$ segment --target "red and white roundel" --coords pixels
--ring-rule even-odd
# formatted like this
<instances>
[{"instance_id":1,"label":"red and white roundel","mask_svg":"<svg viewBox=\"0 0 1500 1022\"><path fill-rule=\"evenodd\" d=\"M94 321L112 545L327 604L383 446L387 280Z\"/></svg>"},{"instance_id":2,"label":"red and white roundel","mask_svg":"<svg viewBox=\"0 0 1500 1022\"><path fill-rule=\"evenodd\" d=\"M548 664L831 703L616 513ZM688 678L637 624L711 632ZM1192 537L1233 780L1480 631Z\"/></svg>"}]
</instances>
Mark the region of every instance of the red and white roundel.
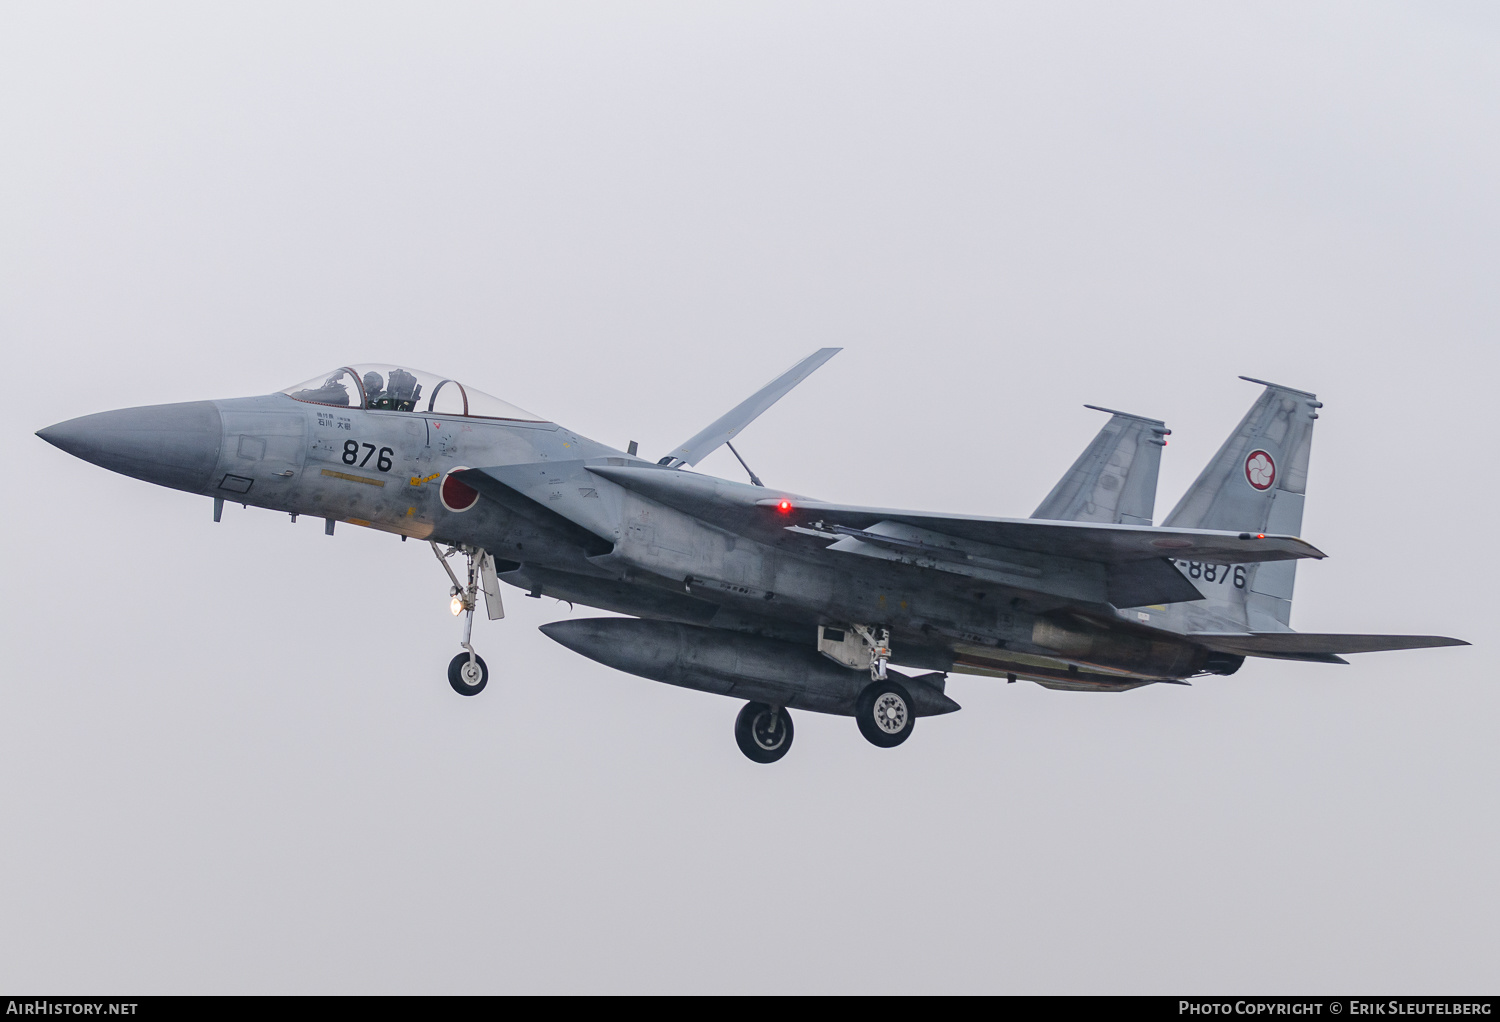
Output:
<instances>
[{"instance_id":1,"label":"red and white roundel","mask_svg":"<svg viewBox=\"0 0 1500 1022\"><path fill-rule=\"evenodd\" d=\"M1274 484L1276 476L1276 468L1273 458L1266 451L1257 449L1248 456L1245 463L1245 472L1247 480L1251 486L1258 490L1267 490Z\"/></svg>"},{"instance_id":2,"label":"red and white roundel","mask_svg":"<svg viewBox=\"0 0 1500 1022\"><path fill-rule=\"evenodd\" d=\"M452 473L467 470L460 466L452 470L442 478L439 491L440 499L445 508L454 512L466 511L474 506L481 495L476 490L460 480L453 477Z\"/></svg>"}]
</instances>

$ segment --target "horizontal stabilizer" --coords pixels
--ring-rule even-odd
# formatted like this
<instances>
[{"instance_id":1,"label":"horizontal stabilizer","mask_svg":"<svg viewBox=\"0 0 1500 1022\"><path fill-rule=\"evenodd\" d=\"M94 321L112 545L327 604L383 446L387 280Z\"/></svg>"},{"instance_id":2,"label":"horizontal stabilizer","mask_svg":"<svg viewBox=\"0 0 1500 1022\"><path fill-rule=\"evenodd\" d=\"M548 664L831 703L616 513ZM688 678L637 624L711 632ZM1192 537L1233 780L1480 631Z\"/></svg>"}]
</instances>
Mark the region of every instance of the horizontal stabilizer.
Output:
<instances>
[{"instance_id":1,"label":"horizontal stabilizer","mask_svg":"<svg viewBox=\"0 0 1500 1022\"><path fill-rule=\"evenodd\" d=\"M700 432L673 450L662 462L674 466L684 464L695 466L720 446L735 439L738 433L842 349L834 347L820 349L796 364L729 411Z\"/></svg>"},{"instance_id":2,"label":"horizontal stabilizer","mask_svg":"<svg viewBox=\"0 0 1500 1022\"><path fill-rule=\"evenodd\" d=\"M1187 638L1215 650L1241 655L1293 659L1322 657L1330 655L1467 645L1466 641L1448 637L1421 635L1382 635L1284 632L1264 632L1260 633L1190 633Z\"/></svg>"}]
</instances>

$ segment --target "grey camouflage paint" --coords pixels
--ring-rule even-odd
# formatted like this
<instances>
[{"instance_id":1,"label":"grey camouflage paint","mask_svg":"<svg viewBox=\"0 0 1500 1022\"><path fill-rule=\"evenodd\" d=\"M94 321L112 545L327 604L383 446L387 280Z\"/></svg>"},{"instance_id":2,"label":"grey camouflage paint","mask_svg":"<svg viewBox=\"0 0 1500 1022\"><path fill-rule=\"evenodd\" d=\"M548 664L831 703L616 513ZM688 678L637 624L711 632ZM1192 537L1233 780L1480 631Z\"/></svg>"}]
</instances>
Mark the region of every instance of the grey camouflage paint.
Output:
<instances>
[{"instance_id":1,"label":"grey camouflage paint","mask_svg":"<svg viewBox=\"0 0 1500 1022\"><path fill-rule=\"evenodd\" d=\"M656 680L836 713L851 713L864 674L817 655L818 627L888 627L896 662L920 670L1023 678L1056 688L1109 692L1237 669L1245 655L1338 661L1338 652L1459 643L1442 637L1295 636L1288 619L1296 558L1323 555L1298 538L1317 399L1304 391L1269 385L1160 529L1149 527L1164 429L1160 421L1116 412L1029 521L934 515L828 504L764 487L717 479L629 455L547 422L525 422L311 404L281 395L108 411L43 429L40 437L85 460L147 481L225 500L489 552L511 586L640 618L593 627L574 621L543 630L595 659ZM753 418L831 354L825 348L737 408ZM744 427L731 412L683 448L696 460ZM449 473L483 495L464 511L449 510L438 494ZM918 714L958 708L928 680Z\"/></svg>"}]
</instances>

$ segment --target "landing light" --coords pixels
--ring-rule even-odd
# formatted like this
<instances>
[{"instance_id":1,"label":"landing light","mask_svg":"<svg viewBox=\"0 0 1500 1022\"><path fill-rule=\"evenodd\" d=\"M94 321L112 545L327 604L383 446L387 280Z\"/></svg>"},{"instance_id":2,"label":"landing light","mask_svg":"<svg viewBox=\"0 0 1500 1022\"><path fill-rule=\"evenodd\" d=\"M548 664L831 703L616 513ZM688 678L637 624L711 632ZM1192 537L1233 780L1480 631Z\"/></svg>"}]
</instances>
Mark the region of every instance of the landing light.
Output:
<instances>
[{"instance_id":1,"label":"landing light","mask_svg":"<svg viewBox=\"0 0 1500 1022\"><path fill-rule=\"evenodd\" d=\"M460 615L463 611L464 606L461 598L455 595L450 602L451 613L455 616Z\"/></svg>"}]
</instances>

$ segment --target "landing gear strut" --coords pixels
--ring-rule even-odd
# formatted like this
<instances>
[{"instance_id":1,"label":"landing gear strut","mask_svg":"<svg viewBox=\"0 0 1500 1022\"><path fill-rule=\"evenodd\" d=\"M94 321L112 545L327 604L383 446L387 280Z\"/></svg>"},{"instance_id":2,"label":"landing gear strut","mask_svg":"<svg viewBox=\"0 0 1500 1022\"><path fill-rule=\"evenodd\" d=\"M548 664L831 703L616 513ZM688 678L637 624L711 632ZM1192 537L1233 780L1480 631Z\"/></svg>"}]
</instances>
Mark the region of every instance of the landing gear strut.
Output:
<instances>
[{"instance_id":1,"label":"landing gear strut","mask_svg":"<svg viewBox=\"0 0 1500 1022\"><path fill-rule=\"evenodd\" d=\"M892 655L889 629L884 627L868 627L861 625L853 625L854 630L870 645L870 675L872 681L884 682L887 678L887 667Z\"/></svg>"},{"instance_id":2,"label":"landing gear strut","mask_svg":"<svg viewBox=\"0 0 1500 1022\"><path fill-rule=\"evenodd\" d=\"M461 646L466 652L458 654L449 664L448 677L451 687L462 696L478 695L485 687L488 679L487 666L471 645L473 619L480 587L483 581L490 618L503 617L503 608L499 608L498 587L490 585L494 574L493 563L485 551L470 546L450 547L446 553L440 551L436 543L429 541L434 553L452 581L450 608L455 616L462 615L464 619ZM466 557L466 583L461 583L446 559L461 551Z\"/></svg>"},{"instance_id":3,"label":"landing gear strut","mask_svg":"<svg viewBox=\"0 0 1500 1022\"><path fill-rule=\"evenodd\" d=\"M775 707L759 702L749 702L740 710L735 723L735 737L739 747L746 757L757 763L772 763L783 757L791 747L794 735L794 729L790 715L784 707Z\"/></svg>"},{"instance_id":4,"label":"landing gear strut","mask_svg":"<svg viewBox=\"0 0 1500 1022\"><path fill-rule=\"evenodd\" d=\"M855 629L870 646L870 682L862 691L855 701L855 718L862 735L877 747L888 748L901 744L910 736L914 721L911 696L904 686L888 677L887 667L892 654L889 628L884 627L854 625Z\"/></svg>"}]
</instances>

